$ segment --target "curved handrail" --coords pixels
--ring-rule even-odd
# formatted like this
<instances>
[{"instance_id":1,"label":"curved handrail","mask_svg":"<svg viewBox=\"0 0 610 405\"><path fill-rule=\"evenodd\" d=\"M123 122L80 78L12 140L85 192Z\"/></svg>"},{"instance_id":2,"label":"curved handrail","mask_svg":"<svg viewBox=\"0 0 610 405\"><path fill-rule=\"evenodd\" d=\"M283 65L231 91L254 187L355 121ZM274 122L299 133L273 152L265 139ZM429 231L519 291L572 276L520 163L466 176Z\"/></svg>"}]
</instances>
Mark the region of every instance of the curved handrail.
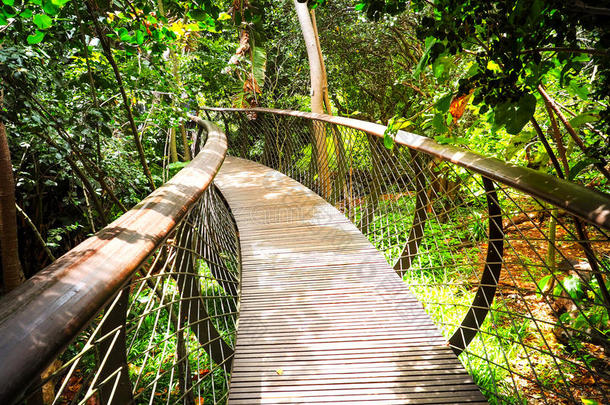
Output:
<instances>
[{"instance_id":1,"label":"curved handrail","mask_svg":"<svg viewBox=\"0 0 610 405\"><path fill-rule=\"evenodd\" d=\"M574 215L610 231L610 196L558 178L524 167L513 165L491 157L485 157L470 151L451 145L442 145L427 137L399 130L394 138L396 143L441 159L471 170L491 179L519 190L545 201ZM387 127L383 125L350 118L296 111L261 108L240 109L236 108L219 108L205 107L210 111L259 112L313 119L360 130L379 137L383 137Z\"/></svg>"},{"instance_id":2,"label":"curved handrail","mask_svg":"<svg viewBox=\"0 0 610 405\"><path fill-rule=\"evenodd\" d=\"M26 389L24 381L33 381L96 315L129 280L139 268L163 242L212 182L224 160L227 150L227 141L225 135L218 127L197 117L189 117L208 132L207 142L201 152L173 178L115 221L70 251L16 289L2 298L0 302L0 352L2 356L2 366L0 370L0 403L8 403Z\"/></svg>"}]
</instances>

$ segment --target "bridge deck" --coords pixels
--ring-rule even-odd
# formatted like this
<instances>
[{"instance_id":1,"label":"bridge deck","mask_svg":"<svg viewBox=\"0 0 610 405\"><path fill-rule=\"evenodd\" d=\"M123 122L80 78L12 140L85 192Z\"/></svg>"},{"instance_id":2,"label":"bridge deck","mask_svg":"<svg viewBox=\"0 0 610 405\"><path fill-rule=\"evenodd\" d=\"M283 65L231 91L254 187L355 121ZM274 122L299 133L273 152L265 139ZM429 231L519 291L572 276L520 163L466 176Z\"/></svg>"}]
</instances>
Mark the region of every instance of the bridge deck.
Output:
<instances>
[{"instance_id":1,"label":"bridge deck","mask_svg":"<svg viewBox=\"0 0 610 405\"><path fill-rule=\"evenodd\" d=\"M487 403L417 300L362 233L337 210L306 187L278 172L256 163L228 156L215 181L231 207L239 230L242 260L241 304L229 399L231 404L338 403Z\"/></svg>"}]
</instances>

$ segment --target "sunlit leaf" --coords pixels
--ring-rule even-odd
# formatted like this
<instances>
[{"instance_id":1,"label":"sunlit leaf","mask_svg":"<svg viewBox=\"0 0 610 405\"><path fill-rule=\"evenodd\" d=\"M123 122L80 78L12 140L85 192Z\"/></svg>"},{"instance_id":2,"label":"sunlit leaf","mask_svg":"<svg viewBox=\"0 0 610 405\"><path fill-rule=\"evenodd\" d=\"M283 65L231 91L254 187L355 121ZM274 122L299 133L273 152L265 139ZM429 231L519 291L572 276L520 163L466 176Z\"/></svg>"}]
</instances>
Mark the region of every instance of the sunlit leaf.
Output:
<instances>
[{"instance_id":1,"label":"sunlit leaf","mask_svg":"<svg viewBox=\"0 0 610 405\"><path fill-rule=\"evenodd\" d=\"M30 44L35 44L39 43L43 40L45 36L45 32L39 31L38 30L33 34L29 35L27 38L27 42Z\"/></svg>"},{"instance_id":2,"label":"sunlit leaf","mask_svg":"<svg viewBox=\"0 0 610 405\"><path fill-rule=\"evenodd\" d=\"M436 109L440 112L444 113L448 112L450 107L453 96L451 93L440 98L435 104Z\"/></svg>"},{"instance_id":3,"label":"sunlit leaf","mask_svg":"<svg viewBox=\"0 0 610 405\"><path fill-rule=\"evenodd\" d=\"M52 20L48 15L44 14L38 14L33 16L33 21L36 26L40 29L43 30L48 28L51 27L53 21Z\"/></svg>"}]
</instances>

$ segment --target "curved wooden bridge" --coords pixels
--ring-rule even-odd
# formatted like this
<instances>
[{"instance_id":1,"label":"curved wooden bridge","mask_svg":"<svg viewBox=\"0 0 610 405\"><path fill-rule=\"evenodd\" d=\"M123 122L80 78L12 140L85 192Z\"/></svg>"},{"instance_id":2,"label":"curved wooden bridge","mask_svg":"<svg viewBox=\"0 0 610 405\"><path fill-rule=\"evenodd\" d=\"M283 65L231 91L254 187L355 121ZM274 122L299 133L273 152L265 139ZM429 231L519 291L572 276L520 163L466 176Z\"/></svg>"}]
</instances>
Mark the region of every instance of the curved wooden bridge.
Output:
<instances>
[{"instance_id":1,"label":"curved wooden bridge","mask_svg":"<svg viewBox=\"0 0 610 405\"><path fill-rule=\"evenodd\" d=\"M381 145L386 127L351 119L291 111L268 110L207 109L208 118L222 124L225 130L193 116L199 128L193 145L205 144L192 162L175 177L128 212L5 297L0 302L0 403L80 404L233 403L386 403L550 403L608 402L609 380L604 374L607 318L610 308L607 280L610 251L610 197L562 180L401 131L394 135L395 148L390 151ZM582 295L575 295L568 282L578 284ZM554 280L550 291L540 280Z\"/></svg>"}]
</instances>

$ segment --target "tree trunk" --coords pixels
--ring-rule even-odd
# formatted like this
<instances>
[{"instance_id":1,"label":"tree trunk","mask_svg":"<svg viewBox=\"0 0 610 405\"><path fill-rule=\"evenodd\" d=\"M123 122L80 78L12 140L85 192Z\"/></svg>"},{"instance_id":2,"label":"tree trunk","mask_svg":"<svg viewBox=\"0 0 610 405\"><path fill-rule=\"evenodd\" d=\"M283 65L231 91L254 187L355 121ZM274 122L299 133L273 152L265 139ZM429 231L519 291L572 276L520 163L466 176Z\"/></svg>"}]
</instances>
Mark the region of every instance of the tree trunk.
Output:
<instances>
[{"instance_id":1,"label":"tree trunk","mask_svg":"<svg viewBox=\"0 0 610 405\"><path fill-rule=\"evenodd\" d=\"M169 141L170 145L170 158L172 163L178 162L178 158L176 142L176 132L174 127L170 128L170 137Z\"/></svg>"},{"instance_id":2,"label":"tree trunk","mask_svg":"<svg viewBox=\"0 0 610 405\"><path fill-rule=\"evenodd\" d=\"M323 113L323 81L321 63L316 43L316 37L306 2L301 4L297 0L293 0L299 21L305 43L310 67L311 93L311 109L313 113ZM320 188L323 197L328 198L331 193L330 175L329 171L328 158L324 125L314 123L313 128L313 139L316 149L316 157Z\"/></svg>"},{"instance_id":3,"label":"tree trunk","mask_svg":"<svg viewBox=\"0 0 610 405\"><path fill-rule=\"evenodd\" d=\"M315 15L315 10L312 9L310 12L315 41L316 41L316 46L320 63L322 78L322 95L325 109L327 114L332 115L332 111L329 97L328 88L328 84L327 73L324 60L322 53L317 26L317 23Z\"/></svg>"},{"instance_id":4,"label":"tree trunk","mask_svg":"<svg viewBox=\"0 0 610 405\"><path fill-rule=\"evenodd\" d=\"M192 159L190 151L190 147L188 143L188 137L186 128L184 122L181 122L180 126L179 126L181 134L182 141L183 143L183 147L184 161L189 161Z\"/></svg>"},{"instance_id":5,"label":"tree trunk","mask_svg":"<svg viewBox=\"0 0 610 405\"><path fill-rule=\"evenodd\" d=\"M334 150L338 172L336 187L337 201L341 201L344 196L346 197L346 203L349 203L348 192L346 183L347 171L347 165L345 159L345 153L340 132L337 127L331 124L330 129L334 144ZM327 73L324 60L322 53L316 19L315 10L312 9L310 12L316 45L321 68L322 80L322 89L324 106L327 114L332 115L332 109L329 96L328 87L328 82ZM345 209L348 211L352 208L347 205Z\"/></svg>"},{"instance_id":6,"label":"tree trunk","mask_svg":"<svg viewBox=\"0 0 610 405\"><path fill-rule=\"evenodd\" d=\"M17 224L16 219L15 194L15 190L10 153L8 146L6 131L4 124L0 121L0 248L2 256L3 281L6 292L13 290L25 280L18 254Z\"/></svg>"}]
</instances>

